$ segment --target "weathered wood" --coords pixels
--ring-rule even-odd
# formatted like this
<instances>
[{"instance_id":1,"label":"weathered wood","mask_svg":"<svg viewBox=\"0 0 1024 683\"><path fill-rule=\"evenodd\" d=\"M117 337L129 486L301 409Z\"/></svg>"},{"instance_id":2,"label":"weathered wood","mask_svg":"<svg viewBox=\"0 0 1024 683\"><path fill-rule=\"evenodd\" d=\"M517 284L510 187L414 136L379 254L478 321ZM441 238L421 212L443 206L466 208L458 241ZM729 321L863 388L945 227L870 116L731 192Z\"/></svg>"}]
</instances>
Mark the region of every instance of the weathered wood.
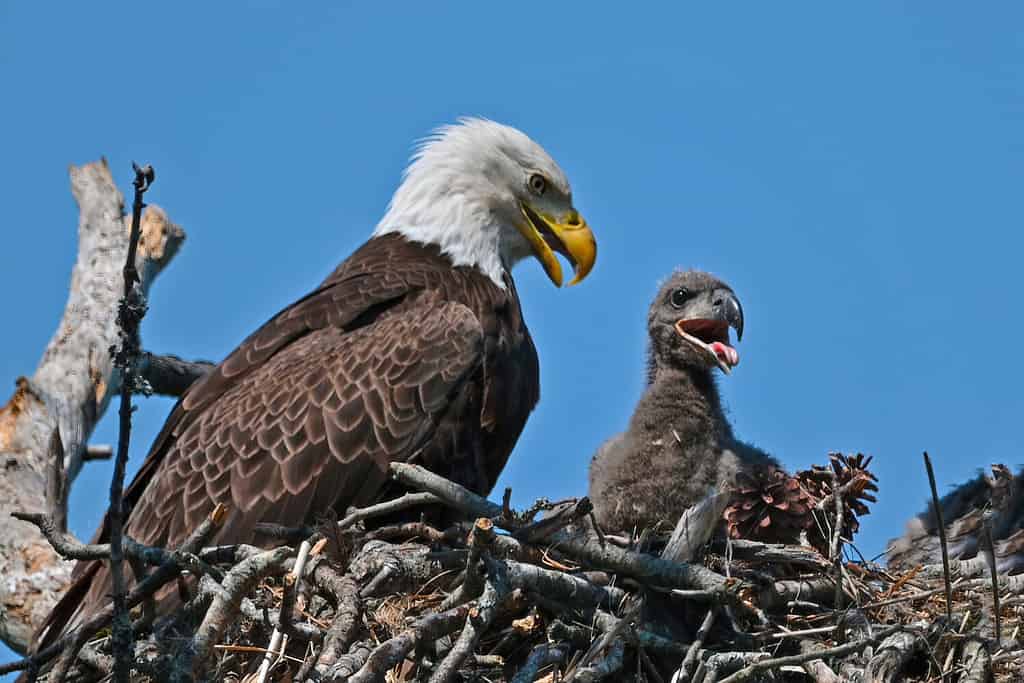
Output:
<instances>
[{"instance_id":1,"label":"weathered wood","mask_svg":"<svg viewBox=\"0 0 1024 683\"><path fill-rule=\"evenodd\" d=\"M71 190L79 206L78 255L72 271L68 301L62 319L31 378L19 378L12 398L0 410L0 538L0 573L5 579L0 585L0 638L17 652L25 652L33 632L67 585L71 564L61 560L34 526L9 517L12 511L47 512L46 473L50 439L56 426L64 448L65 493L78 474L86 454L87 440L121 383L108 350L118 343L117 310L123 288L122 271L126 258L129 226L123 214L124 202L105 160L70 168ZM136 264L144 293L176 253L186 236L180 227L171 222L163 210L151 205L143 216Z\"/></svg>"}]
</instances>

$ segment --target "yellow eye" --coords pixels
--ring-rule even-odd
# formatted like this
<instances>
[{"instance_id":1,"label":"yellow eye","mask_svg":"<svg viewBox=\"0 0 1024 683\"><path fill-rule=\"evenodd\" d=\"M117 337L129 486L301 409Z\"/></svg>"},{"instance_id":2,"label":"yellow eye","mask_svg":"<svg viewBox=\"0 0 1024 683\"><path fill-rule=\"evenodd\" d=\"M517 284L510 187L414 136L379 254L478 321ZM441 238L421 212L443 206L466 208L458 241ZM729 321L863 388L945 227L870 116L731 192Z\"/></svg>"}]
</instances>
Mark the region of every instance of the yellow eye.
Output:
<instances>
[{"instance_id":1,"label":"yellow eye","mask_svg":"<svg viewBox=\"0 0 1024 683\"><path fill-rule=\"evenodd\" d=\"M532 174L529 179L529 186L532 191L539 196L544 194L547 186L547 181L541 174Z\"/></svg>"}]
</instances>

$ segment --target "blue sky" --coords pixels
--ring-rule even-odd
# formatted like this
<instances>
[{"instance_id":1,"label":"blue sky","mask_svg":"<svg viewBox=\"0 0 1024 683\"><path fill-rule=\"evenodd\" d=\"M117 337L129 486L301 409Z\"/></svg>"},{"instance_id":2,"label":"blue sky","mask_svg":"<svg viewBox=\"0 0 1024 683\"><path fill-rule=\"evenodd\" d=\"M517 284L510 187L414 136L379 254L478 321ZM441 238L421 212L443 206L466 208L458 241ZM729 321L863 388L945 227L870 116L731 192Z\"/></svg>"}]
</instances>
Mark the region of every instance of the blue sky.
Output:
<instances>
[{"instance_id":1,"label":"blue sky","mask_svg":"<svg viewBox=\"0 0 1024 683\"><path fill-rule=\"evenodd\" d=\"M0 3L0 150L0 216L5 223L0 275L7 325L0 339L0 383L31 372L61 313L75 250L76 209L69 192L65 167L107 156L124 189L129 187L131 159L154 164L158 178L150 196L188 231L188 242L155 288L143 332L147 349L217 360L270 315L308 290L365 239L380 216L416 139L461 115L482 115L520 127L551 151L572 180L577 204L599 236L599 260L590 278L578 288L555 290L534 261L515 272L541 359L543 396L499 485L513 487L515 502L585 493L588 458L602 441L624 427L642 387L646 308L659 280L677 266L708 268L735 286L747 314L741 366L721 384L737 434L769 450L794 469L822 462L830 449L875 454L881 498L857 540L865 554L874 555L924 503L927 487L920 452L931 451L943 489L991 462L1018 463L1023 372L1013 351L1024 331L1020 316L1021 180L1024 170L1024 12L1020 4L803 3L628 9L620 3L252 3L70 4ZM104 508L111 467L89 464L72 493L72 528L89 537ZM134 472L172 403L152 398L138 412L130 472ZM96 444L116 441L112 413L95 434Z\"/></svg>"}]
</instances>

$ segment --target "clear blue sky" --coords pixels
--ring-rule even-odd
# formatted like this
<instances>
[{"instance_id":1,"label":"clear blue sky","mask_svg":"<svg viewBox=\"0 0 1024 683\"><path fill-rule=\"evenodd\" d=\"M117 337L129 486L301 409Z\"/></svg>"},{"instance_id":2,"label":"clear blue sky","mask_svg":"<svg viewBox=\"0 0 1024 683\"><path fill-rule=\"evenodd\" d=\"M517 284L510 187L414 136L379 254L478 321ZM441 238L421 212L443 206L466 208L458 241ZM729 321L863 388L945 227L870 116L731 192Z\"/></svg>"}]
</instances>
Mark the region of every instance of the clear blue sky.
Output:
<instances>
[{"instance_id":1,"label":"clear blue sky","mask_svg":"<svg viewBox=\"0 0 1024 683\"><path fill-rule=\"evenodd\" d=\"M393 191L414 139L461 115L482 115L520 127L546 147L570 175L578 205L599 236L598 266L583 286L554 290L534 261L515 271L541 358L543 395L499 486L512 485L515 501L583 494L590 454L604 439L623 428L642 388L645 310L659 280L679 265L709 269L735 286L748 315L741 366L721 384L736 430L795 469L822 462L830 449L875 454L882 498L857 539L866 554L875 554L925 502L924 448L933 454L942 488L965 479L990 461L1019 462L1023 372L1014 352L1022 336L1020 269L1024 152L1024 9L1018 4L864 2L848 5L801 3L659 8L589 3L249 3L130 3L121 5L0 3L0 150L0 220L4 222L0 266L6 332L0 338L0 383L31 372L61 313L74 254L76 216L65 168L106 155L125 189L131 180L130 160L153 163L158 178L150 196L189 231L186 246L156 286L143 330L147 349L217 360L273 313L307 291L366 238ZM73 492L72 528L90 536L105 504L110 464L90 464ZM172 403L142 400L131 463L134 472ZM109 417L94 435L97 444L116 441Z\"/></svg>"}]
</instances>

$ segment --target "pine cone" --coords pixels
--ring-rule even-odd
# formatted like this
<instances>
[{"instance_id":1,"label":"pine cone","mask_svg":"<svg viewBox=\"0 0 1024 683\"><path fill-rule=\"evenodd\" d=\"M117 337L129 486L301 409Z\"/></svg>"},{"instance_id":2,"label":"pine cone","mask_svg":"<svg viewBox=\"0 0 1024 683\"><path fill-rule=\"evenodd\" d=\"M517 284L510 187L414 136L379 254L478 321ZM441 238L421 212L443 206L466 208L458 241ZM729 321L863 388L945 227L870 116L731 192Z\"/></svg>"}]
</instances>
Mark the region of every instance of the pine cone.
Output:
<instances>
[{"instance_id":1,"label":"pine cone","mask_svg":"<svg viewBox=\"0 0 1024 683\"><path fill-rule=\"evenodd\" d=\"M801 531L811 524L811 500L798 481L783 471L774 467L762 467L749 472L740 472L736 478L736 484L732 490L732 499L724 514L729 534L733 538L742 538L767 542L794 543L798 541Z\"/></svg>"},{"instance_id":2,"label":"pine cone","mask_svg":"<svg viewBox=\"0 0 1024 683\"><path fill-rule=\"evenodd\" d=\"M837 453L829 453L830 462L828 467L814 466L809 470L799 472L796 476L801 485L808 493L815 506L832 496L834 482L843 490L843 522L842 537L852 539L859 529L859 517L870 514L868 502L874 503L878 500L873 494L878 491L877 477L867 469L873 457L860 454L848 455ZM828 539L824 538L825 530L816 528L817 524L811 526L812 544L817 540L824 543L823 547L828 547ZM831 503L825 513L831 515L833 508Z\"/></svg>"}]
</instances>

